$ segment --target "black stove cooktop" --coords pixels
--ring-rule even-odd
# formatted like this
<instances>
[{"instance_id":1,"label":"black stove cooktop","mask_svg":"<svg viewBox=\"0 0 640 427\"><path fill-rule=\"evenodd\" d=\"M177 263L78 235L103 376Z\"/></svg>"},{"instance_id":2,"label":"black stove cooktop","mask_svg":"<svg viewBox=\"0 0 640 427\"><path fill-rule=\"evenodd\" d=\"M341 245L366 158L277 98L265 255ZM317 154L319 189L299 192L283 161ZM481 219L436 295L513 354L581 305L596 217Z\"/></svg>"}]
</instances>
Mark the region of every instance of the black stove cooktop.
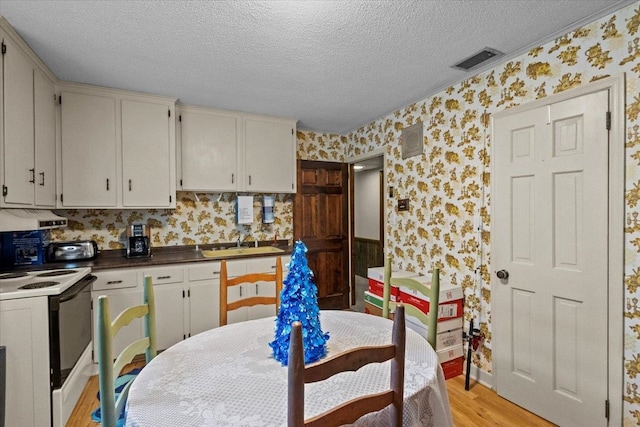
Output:
<instances>
[{"instance_id":1,"label":"black stove cooktop","mask_svg":"<svg viewBox=\"0 0 640 427\"><path fill-rule=\"evenodd\" d=\"M37 289L44 288L52 286L55 286L59 284L59 282L51 281L44 281L40 282L37 282L29 283L18 288L21 289Z\"/></svg>"},{"instance_id":2,"label":"black stove cooktop","mask_svg":"<svg viewBox=\"0 0 640 427\"><path fill-rule=\"evenodd\" d=\"M9 272L7 273L0 273L0 280L5 280L19 278L27 276L27 272Z\"/></svg>"}]
</instances>

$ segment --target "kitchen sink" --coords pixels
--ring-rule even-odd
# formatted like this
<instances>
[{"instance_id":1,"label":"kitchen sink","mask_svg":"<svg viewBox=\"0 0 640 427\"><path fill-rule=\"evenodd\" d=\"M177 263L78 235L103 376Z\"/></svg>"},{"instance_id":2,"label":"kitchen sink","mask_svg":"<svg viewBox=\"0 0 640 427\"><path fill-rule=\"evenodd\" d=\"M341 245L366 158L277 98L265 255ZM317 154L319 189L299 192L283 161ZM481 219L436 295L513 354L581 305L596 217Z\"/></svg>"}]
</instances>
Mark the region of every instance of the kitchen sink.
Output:
<instances>
[{"instance_id":1,"label":"kitchen sink","mask_svg":"<svg viewBox=\"0 0 640 427\"><path fill-rule=\"evenodd\" d=\"M285 250L272 246L262 246L260 247L250 247L230 248L220 249L204 250L200 250L203 256L209 258L221 258L237 256L244 255L267 254L272 253L281 253Z\"/></svg>"}]
</instances>

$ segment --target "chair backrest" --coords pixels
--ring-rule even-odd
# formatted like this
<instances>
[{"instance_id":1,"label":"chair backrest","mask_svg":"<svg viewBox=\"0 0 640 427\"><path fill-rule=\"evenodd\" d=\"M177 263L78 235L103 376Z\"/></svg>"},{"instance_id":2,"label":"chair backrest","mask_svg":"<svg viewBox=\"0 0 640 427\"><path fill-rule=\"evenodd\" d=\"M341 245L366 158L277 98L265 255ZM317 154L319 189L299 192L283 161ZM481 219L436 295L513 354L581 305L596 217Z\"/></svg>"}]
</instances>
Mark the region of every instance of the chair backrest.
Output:
<instances>
[{"instance_id":1,"label":"chair backrest","mask_svg":"<svg viewBox=\"0 0 640 427\"><path fill-rule=\"evenodd\" d=\"M392 277L391 257L390 256L385 259L384 274L383 307L383 317L389 318L389 312L397 303L390 301L391 285L400 287L401 286L418 293L429 300L429 312L426 314L418 308L405 301L403 303L407 314L417 319L427 327L427 340L432 347L436 350L437 330L437 323L440 288L439 283L439 268L433 268L431 286L427 286L417 280L410 278L396 278Z\"/></svg>"},{"instance_id":2,"label":"chair backrest","mask_svg":"<svg viewBox=\"0 0 640 427\"><path fill-rule=\"evenodd\" d=\"M118 419L123 412L129 389L133 380L129 381L122 390L116 401L115 394L115 380L125 365L131 363L134 357L145 352L146 364L157 355L156 344L156 333L155 302L151 276L144 276L144 299L142 304L127 308L118 315L113 321L110 313L108 297L103 295L98 297L97 318L97 343L101 422L102 426L115 427ZM114 362L113 341L119 330L137 318L143 318L145 337L132 342L118 354Z\"/></svg>"},{"instance_id":3,"label":"chair backrest","mask_svg":"<svg viewBox=\"0 0 640 427\"><path fill-rule=\"evenodd\" d=\"M393 427L402 427L404 376L405 348L406 329L403 304L399 304L396 308L392 333L392 343L387 345L358 347L335 355L328 359L306 367L304 363L304 353L301 322L292 323L288 361L288 427L329 427L352 423L367 413L381 410L390 405L390 417L389 424ZM304 420L304 394L305 384L325 380L340 372L355 371L370 363L381 363L391 359L390 388L379 393L364 395L346 402L310 419Z\"/></svg>"},{"instance_id":4,"label":"chair backrest","mask_svg":"<svg viewBox=\"0 0 640 427\"><path fill-rule=\"evenodd\" d=\"M282 262L280 257L277 257L275 271L274 273L251 273L231 278L228 278L226 260L221 260L220 281L220 303L219 326L227 325L227 312L243 307L248 307L258 305L275 305L275 313L276 315L280 304L280 295L283 284ZM256 283L258 282L275 282L275 295L271 296L253 296L228 303L228 287L238 286L244 283Z\"/></svg>"}]
</instances>

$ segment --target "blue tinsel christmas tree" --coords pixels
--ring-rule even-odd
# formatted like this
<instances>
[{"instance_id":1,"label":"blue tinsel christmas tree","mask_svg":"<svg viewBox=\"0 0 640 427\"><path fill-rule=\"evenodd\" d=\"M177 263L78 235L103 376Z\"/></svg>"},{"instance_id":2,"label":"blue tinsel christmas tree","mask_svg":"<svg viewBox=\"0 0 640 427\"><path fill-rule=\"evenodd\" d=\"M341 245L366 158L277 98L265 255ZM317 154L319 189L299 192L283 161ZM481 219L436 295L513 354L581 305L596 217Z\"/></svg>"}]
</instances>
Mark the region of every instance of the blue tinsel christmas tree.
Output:
<instances>
[{"instance_id":1,"label":"blue tinsel christmas tree","mask_svg":"<svg viewBox=\"0 0 640 427\"><path fill-rule=\"evenodd\" d=\"M280 297L280 306L276 322L275 340L268 344L272 347L274 358L282 363L282 365L287 365L291 326L294 321L300 321L302 325L305 363L315 362L326 354L326 342L329 338L329 334L322 332L320 323L317 299L317 288L313 279L313 272L309 269L306 255L307 249L302 241L296 241L289 266L289 272L283 283L283 287Z\"/></svg>"}]
</instances>

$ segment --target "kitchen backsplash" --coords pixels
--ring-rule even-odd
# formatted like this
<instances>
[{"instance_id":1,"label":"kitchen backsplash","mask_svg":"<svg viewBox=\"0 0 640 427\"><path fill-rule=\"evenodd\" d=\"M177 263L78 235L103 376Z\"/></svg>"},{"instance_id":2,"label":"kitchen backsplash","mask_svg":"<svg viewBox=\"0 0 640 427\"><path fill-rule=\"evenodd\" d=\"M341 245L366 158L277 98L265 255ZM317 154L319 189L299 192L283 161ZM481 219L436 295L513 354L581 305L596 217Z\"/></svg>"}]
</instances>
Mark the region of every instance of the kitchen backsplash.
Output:
<instances>
[{"instance_id":1,"label":"kitchen backsplash","mask_svg":"<svg viewBox=\"0 0 640 427\"><path fill-rule=\"evenodd\" d=\"M261 209L262 197L256 194L254 198L254 222L250 225L237 225L235 219L235 193L223 193L218 201L218 193L210 193L177 192L176 209L121 210L115 209L92 209L55 211L68 219L68 228L52 230L51 240L56 241L87 239L95 240L101 249L121 249L125 247L125 230L128 224L140 223L150 225L152 247L236 242L238 238L249 241L258 240L273 240L276 235L280 239L289 239L293 237L292 220L292 194L275 194L274 212L275 222L263 225Z\"/></svg>"}]
</instances>

